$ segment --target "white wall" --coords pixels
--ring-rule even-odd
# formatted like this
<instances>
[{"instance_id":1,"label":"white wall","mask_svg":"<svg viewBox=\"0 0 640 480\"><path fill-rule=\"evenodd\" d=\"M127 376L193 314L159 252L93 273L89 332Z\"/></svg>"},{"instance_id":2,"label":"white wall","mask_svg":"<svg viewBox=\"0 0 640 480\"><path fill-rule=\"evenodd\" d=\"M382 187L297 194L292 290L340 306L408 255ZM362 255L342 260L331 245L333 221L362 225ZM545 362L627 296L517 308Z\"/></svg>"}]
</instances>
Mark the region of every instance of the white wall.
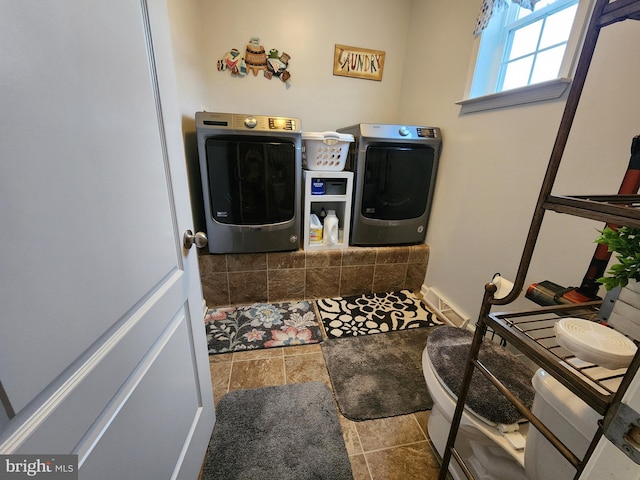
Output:
<instances>
[{"instance_id":1,"label":"white wall","mask_svg":"<svg viewBox=\"0 0 640 480\"><path fill-rule=\"evenodd\" d=\"M181 96L180 100L181 112L184 117L193 119L195 111L200 110L207 102L208 93L205 64L203 60L205 55L201 0L168 0L167 4L171 22L171 32L176 70L176 78ZM192 129L195 130L195 123Z\"/></svg>"},{"instance_id":2,"label":"white wall","mask_svg":"<svg viewBox=\"0 0 640 480\"><path fill-rule=\"evenodd\" d=\"M321 1L301 0L203 0L204 47L209 94L207 107L209 111L233 112L301 117L303 131L326 131L364 121L379 122L393 122L397 120L403 67L406 53L406 40L410 0L325 0ZM260 72L256 78L252 73L243 78L232 77L228 71L220 72L216 69L217 60L233 47L243 52L250 38L256 36L267 51L274 48L291 56L288 69L292 75L287 85L277 78L266 80ZM386 58L382 82L342 77L333 75L334 44L339 44L386 51Z\"/></svg>"},{"instance_id":3,"label":"white wall","mask_svg":"<svg viewBox=\"0 0 640 480\"><path fill-rule=\"evenodd\" d=\"M511 279L515 275L526 235L566 99L464 115L454 102L463 98L472 51L472 32L481 1L453 2L446 0L413 0L410 18L408 59L412 57L411 50L421 45L421 61L407 63L403 78L401 109L403 121L410 123L432 122L442 127L444 143L436 193L427 238L431 253L425 284L435 287L475 320L485 285L496 271ZM640 43L640 24L630 21L603 30L554 192L563 194L616 193L627 165L631 139L640 132L637 113L640 101L637 86L640 65L632 60L628 47ZM603 224L549 212L546 217L525 287L535 281L550 280L565 286L580 284L594 250L593 239ZM523 301L521 305L532 306L531 302Z\"/></svg>"}]
</instances>

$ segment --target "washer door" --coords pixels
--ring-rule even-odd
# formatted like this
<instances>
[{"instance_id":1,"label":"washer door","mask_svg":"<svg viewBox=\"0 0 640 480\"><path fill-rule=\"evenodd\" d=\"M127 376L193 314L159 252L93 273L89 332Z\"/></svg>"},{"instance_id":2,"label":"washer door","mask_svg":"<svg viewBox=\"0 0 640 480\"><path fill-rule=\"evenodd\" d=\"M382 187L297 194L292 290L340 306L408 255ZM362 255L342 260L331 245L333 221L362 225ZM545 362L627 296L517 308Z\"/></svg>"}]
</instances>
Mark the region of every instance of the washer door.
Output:
<instances>
[{"instance_id":1,"label":"washer door","mask_svg":"<svg viewBox=\"0 0 640 480\"><path fill-rule=\"evenodd\" d=\"M212 216L218 223L236 225L266 225L286 222L294 219L296 202L296 153L295 144L290 141L270 138L252 137L211 137L206 140L207 165Z\"/></svg>"}]
</instances>

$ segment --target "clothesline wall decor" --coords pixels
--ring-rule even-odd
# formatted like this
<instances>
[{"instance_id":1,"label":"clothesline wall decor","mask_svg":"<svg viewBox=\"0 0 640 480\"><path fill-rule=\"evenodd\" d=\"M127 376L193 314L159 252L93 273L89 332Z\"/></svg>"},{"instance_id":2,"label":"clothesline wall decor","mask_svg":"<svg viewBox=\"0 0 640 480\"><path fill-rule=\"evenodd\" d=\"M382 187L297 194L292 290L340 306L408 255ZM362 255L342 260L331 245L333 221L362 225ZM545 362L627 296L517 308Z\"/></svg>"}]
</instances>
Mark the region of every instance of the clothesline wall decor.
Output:
<instances>
[{"instance_id":1,"label":"clothesline wall decor","mask_svg":"<svg viewBox=\"0 0 640 480\"><path fill-rule=\"evenodd\" d=\"M252 72L255 77L261 70L265 78L269 79L276 77L285 82L290 79L291 75L288 70L288 66L291 56L287 53L272 49L267 53L264 46L260 45L260 41L258 37L253 37L245 48L244 54L239 50L234 48L224 54L222 58L217 61L217 69L220 71L230 71L232 75L236 75L242 77Z\"/></svg>"}]
</instances>

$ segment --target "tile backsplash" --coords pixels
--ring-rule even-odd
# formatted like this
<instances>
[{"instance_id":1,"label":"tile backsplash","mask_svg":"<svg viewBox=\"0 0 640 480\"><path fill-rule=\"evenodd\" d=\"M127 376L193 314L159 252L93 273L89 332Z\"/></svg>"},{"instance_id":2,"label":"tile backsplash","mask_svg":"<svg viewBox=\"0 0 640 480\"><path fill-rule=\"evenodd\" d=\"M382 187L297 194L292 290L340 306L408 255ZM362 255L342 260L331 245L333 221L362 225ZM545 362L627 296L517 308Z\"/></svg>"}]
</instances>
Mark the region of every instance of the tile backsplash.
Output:
<instances>
[{"instance_id":1,"label":"tile backsplash","mask_svg":"<svg viewBox=\"0 0 640 480\"><path fill-rule=\"evenodd\" d=\"M216 255L203 253L199 255L199 260L204 298L209 308L213 307L254 303L304 300L406 289L419 292L425 277L429 256L429 245L379 247L352 247L342 250L308 251L301 250L288 252L238 254L224 254Z\"/></svg>"}]
</instances>

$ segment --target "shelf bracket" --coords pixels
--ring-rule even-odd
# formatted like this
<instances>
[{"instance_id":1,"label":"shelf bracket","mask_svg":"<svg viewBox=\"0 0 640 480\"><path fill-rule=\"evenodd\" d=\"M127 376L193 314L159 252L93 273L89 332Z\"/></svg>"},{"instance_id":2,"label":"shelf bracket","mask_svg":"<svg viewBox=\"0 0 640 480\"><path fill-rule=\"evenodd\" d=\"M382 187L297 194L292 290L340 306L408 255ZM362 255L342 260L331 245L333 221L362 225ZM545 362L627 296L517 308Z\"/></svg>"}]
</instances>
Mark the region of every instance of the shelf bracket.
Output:
<instances>
[{"instance_id":1,"label":"shelf bracket","mask_svg":"<svg viewBox=\"0 0 640 480\"><path fill-rule=\"evenodd\" d=\"M604 436L626 455L637 464L640 464L640 414L626 404L620 402L609 409L604 421Z\"/></svg>"}]
</instances>

